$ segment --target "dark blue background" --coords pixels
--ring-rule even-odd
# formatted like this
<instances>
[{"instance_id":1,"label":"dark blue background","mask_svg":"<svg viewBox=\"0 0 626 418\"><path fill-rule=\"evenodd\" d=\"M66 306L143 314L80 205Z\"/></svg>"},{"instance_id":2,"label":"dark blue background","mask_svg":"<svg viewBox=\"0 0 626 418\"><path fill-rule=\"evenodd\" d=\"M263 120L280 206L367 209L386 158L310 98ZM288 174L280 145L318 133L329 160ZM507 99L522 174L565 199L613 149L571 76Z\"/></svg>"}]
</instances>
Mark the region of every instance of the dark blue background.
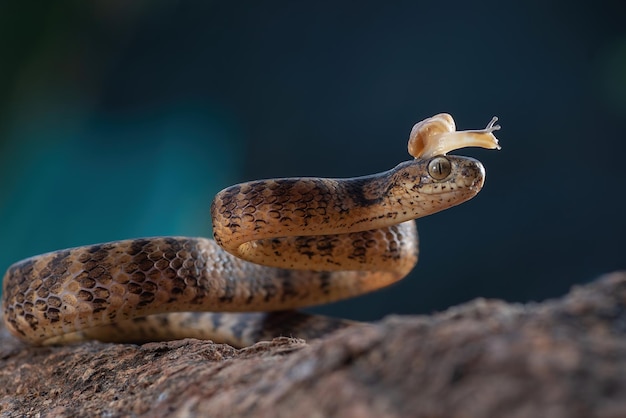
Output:
<instances>
[{"instance_id":1,"label":"dark blue background","mask_svg":"<svg viewBox=\"0 0 626 418\"><path fill-rule=\"evenodd\" d=\"M121 0L41 2L38 7L26 2L0 2L0 269L25 256L72 246L149 235L210 235L208 208L213 195L223 187L251 179L288 176L356 176L385 170L408 158L405 144L413 123L439 112L451 112L460 129L483 128L494 114L500 117L501 152L470 149L455 152L479 158L487 168L486 188L472 201L420 221L421 260L413 274L401 283L372 295L316 310L352 318L375 319L389 313L427 313L479 296L517 301L539 300L564 293L572 284L585 282L605 272L626 268L624 255L626 167L624 159L626 108L626 17L624 2L529 1L510 5L503 2L275 2L125 1Z\"/></svg>"}]
</instances>

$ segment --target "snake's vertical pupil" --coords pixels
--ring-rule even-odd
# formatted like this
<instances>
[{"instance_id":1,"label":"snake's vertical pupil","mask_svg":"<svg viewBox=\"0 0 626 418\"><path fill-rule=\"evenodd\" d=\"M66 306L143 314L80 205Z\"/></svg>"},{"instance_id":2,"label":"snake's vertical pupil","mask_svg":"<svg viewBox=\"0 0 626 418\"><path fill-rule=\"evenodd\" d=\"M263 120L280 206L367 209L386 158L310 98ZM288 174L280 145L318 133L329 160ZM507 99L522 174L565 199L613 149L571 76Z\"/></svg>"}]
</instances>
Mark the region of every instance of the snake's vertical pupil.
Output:
<instances>
[{"instance_id":1,"label":"snake's vertical pupil","mask_svg":"<svg viewBox=\"0 0 626 418\"><path fill-rule=\"evenodd\" d=\"M451 172L451 165L450 161L446 158L442 156L437 156L430 161L428 165L428 172L431 177L436 180L442 180L449 176Z\"/></svg>"}]
</instances>

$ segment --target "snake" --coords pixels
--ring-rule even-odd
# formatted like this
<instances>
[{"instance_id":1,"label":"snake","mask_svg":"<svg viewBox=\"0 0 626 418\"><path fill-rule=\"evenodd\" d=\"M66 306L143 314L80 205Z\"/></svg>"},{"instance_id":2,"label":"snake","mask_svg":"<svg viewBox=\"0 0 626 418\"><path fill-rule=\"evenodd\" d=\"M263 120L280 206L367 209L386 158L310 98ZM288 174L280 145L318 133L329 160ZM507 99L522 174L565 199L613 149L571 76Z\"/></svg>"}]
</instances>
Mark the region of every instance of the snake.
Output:
<instances>
[{"instance_id":1,"label":"snake","mask_svg":"<svg viewBox=\"0 0 626 418\"><path fill-rule=\"evenodd\" d=\"M359 322L302 313L296 309L337 301L379 289L403 279L418 262L418 239L415 219L455 206L474 197L483 188L485 173L483 165L474 158L441 154L430 156L422 149L421 154L386 171L371 175L339 179L301 177L257 180L230 186L215 195L210 209L214 238L171 236L130 239L55 251L18 261L9 267L3 279L2 308L4 323L14 336L31 345L65 344L94 339L112 342L139 342L190 337L224 342L240 348L278 335L312 339ZM492 123L484 131L466 131L485 135L500 127Z\"/></svg>"}]
</instances>

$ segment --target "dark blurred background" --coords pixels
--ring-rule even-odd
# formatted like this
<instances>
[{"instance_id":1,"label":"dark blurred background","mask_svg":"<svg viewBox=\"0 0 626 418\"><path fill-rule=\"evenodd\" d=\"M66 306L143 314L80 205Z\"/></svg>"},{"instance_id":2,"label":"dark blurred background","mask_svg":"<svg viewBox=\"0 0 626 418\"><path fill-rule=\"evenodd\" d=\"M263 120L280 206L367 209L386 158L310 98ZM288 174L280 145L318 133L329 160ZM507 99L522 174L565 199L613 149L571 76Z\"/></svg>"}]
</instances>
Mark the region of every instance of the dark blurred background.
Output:
<instances>
[{"instance_id":1,"label":"dark blurred background","mask_svg":"<svg viewBox=\"0 0 626 418\"><path fill-rule=\"evenodd\" d=\"M413 123L440 112L452 113L459 129L482 129L494 114L500 117L500 152L469 148L455 153L479 158L488 170L485 188L472 202L420 220L421 260L411 276L388 290L315 310L334 315L371 320L390 313L427 313L480 296L523 302L555 297L606 272L625 268L626 112L626 7L623 1L444 2L252 2L79 0L47 2L0 2L0 271L23 257L67 247L133 237L159 235L210 235L209 205L213 195L225 186L252 179L287 176L345 177L381 172L408 158L406 142Z\"/></svg>"}]
</instances>

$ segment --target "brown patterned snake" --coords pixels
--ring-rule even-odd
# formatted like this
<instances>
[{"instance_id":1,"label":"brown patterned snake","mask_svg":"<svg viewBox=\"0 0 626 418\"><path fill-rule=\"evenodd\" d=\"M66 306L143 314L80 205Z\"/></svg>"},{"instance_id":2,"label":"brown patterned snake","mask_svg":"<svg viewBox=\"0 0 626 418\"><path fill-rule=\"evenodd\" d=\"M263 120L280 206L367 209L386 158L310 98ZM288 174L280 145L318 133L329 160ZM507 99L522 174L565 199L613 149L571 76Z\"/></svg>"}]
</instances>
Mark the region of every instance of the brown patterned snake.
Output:
<instances>
[{"instance_id":1,"label":"brown patterned snake","mask_svg":"<svg viewBox=\"0 0 626 418\"><path fill-rule=\"evenodd\" d=\"M140 341L191 337L211 339L241 346L280 334L311 338L345 325L345 321L290 312L262 313L273 311L282 311L329 302L365 293L388 285L406 276L417 262L417 235L414 219L457 205L475 196L483 186L484 170L480 162L466 157L438 155L463 146L497 147L497 141L491 132L500 128L492 121L484 130L456 132L451 116L442 113L415 126L408 148L415 158L383 173L346 179L298 178L262 180L232 186L217 194L211 208L214 238L162 237L121 241L62 250L25 259L12 265L4 275L3 308L6 326L15 336L33 345L61 343L94 338L107 341ZM211 313L202 311L255 312L238 314Z\"/></svg>"}]
</instances>

